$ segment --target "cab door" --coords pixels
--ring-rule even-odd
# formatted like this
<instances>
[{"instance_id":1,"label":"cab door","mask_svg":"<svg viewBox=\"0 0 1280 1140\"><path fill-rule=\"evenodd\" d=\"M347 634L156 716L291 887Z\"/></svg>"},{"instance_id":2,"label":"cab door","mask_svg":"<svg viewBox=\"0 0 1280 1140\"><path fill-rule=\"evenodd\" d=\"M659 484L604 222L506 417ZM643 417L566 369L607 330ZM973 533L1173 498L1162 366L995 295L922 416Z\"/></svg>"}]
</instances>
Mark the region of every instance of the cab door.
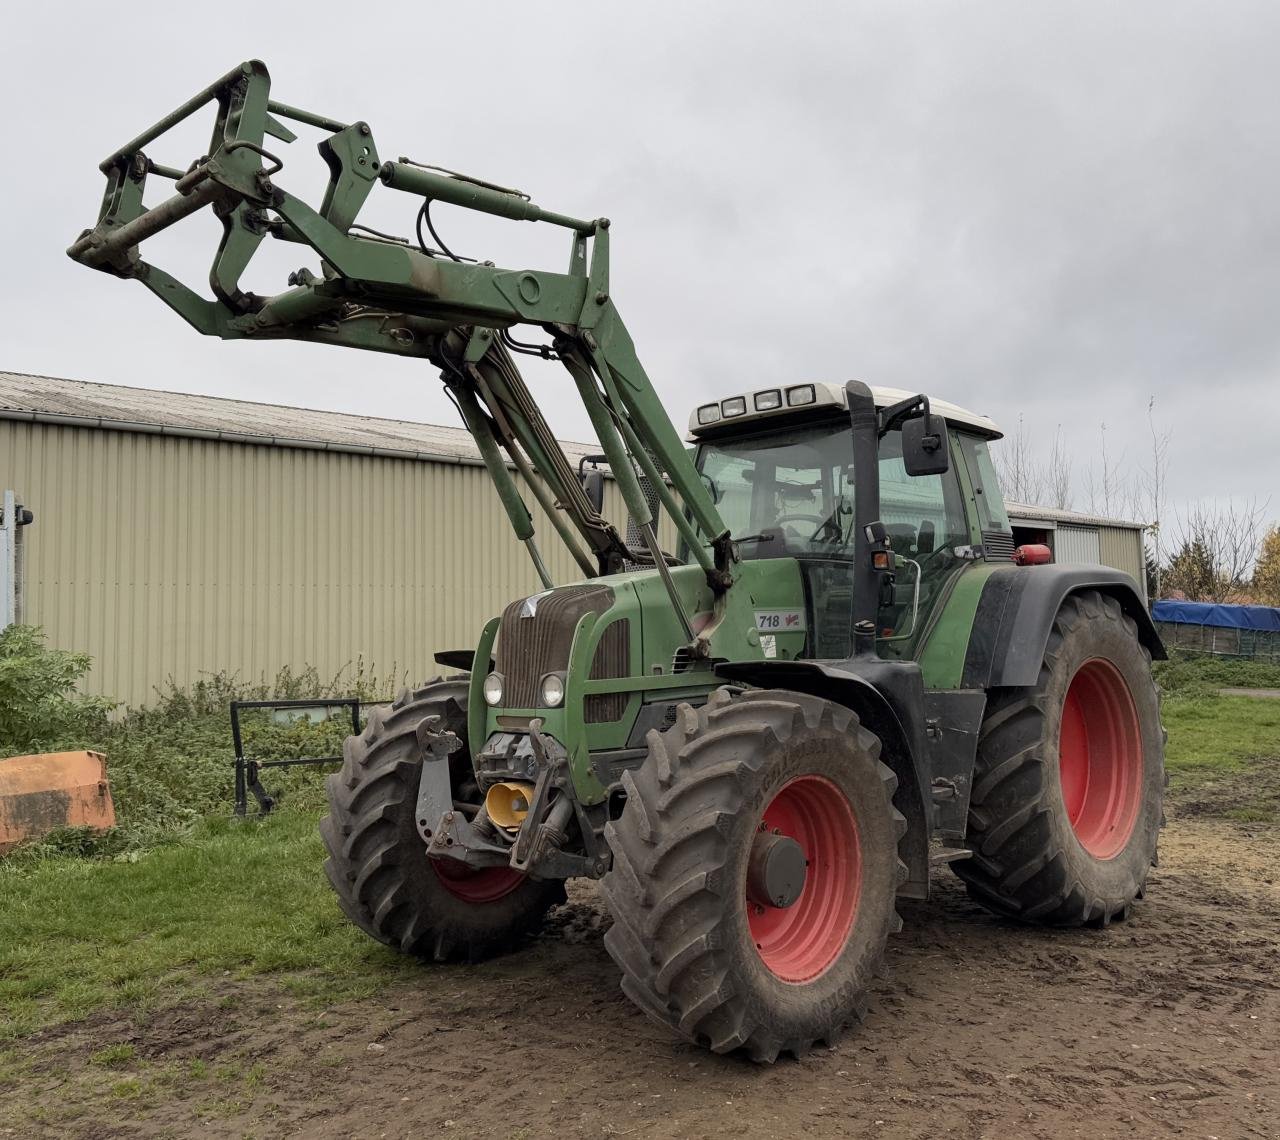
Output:
<instances>
[{"instance_id":1,"label":"cab door","mask_svg":"<svg viewBox=\"0 0 1280 1140\"><path fill-rule=\"evenodd\" d=\"M948 471L940 475L908 476L903 462L900 429L883 436L879 451L880 519L885 526L896 563L895 581L891 596L881 600L877 652L883 658L904 659L916 657L930 618L949 591L956 576L972 561L973 533L966 509L966 495L961 483L955 435L948 431L951 460Z\"/></svg>"}]
</instances>

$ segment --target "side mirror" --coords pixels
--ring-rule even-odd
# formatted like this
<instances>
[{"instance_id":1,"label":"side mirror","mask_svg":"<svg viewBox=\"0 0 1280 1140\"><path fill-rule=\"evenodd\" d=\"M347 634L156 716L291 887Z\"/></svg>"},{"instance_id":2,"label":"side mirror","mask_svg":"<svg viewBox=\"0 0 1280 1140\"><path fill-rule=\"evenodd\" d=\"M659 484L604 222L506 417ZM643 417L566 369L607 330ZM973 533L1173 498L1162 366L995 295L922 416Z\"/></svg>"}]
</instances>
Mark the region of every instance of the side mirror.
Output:
<instances>
[{"instance_id":1,"label":"side mirror","mask_svg":"<svg viewBox=\"0 0 1280 1140\"><path fill-rule=\"evenodd\" d=\"M581 478L583 490L597 514L601 514L603 510L604 498L604 474L597 467L583 472Z\"/></svg>"},{"instance_id":2,"label":"side mirror","mask_svg":"<svg viewBox=\"0 0 1280 1140\"><path fill-rule=\"evenodd\" d=\"M946 424L944 417L932 414L924 414L905 421L902 426L902 450L904 467L908 476L940 475L949 471L949 454Z\"/></svg>"}]
</instances>

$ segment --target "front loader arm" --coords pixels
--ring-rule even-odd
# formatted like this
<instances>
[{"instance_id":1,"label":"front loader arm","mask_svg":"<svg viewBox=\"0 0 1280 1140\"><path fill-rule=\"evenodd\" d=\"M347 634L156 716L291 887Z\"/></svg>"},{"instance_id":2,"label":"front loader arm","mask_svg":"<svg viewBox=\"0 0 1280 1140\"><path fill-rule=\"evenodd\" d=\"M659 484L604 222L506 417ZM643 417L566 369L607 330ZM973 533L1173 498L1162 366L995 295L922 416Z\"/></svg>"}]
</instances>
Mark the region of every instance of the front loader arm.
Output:
<instances>
[{"instance_id":1,"label":"front loader arm","mask_svg":"<svg viewBox=\"0 0 1280 1140\"><path fill-rule=\"evenodd\" d=\"M108 183L97 223L67 249L72 258L95 269L141 282L201 333L227 339L293 339L425 358L440 368L490 469L519 537L532 544L531 527L514 483L496 473L502 450L552 517L583 571L610 572L628 561L651 561L665 577L665 561L639 477L647 477L717 595L730 587L734 551L727 531L643 368L609 292L609 220L584 220L544 210L517 191L409 161L381 161L367 123L344 123L271 100L269 74L262 63L251 60L231 71L101 163ZM359 212L377 183L411 197L421 223L432 202L440 201L511 220L539 221L571 231L568 271L503 269L490 262L470 262L412 240L378 233L356 223ZM507 350L519 346L506 332L518 324L538 325L554 339L539 351L563 361L589 414L646 551L631 550L589 502ZM209 271L211 300L142 259L144 241L207 206L222 220L223 234ZM318 148L330 174L319 210L276 185L284 163L263 144L271 139L287 144L297 138L282 118L328 132ZM267 237L311 250L319 262L291 273L287 289L266 296L242 288L242 275ZM183 170L155 163L144 151L169 130L210 103L217 106L209 151ZM176 193L149 209L142 201L149 178L172 179Z\"/></svg>"}]
</instances>

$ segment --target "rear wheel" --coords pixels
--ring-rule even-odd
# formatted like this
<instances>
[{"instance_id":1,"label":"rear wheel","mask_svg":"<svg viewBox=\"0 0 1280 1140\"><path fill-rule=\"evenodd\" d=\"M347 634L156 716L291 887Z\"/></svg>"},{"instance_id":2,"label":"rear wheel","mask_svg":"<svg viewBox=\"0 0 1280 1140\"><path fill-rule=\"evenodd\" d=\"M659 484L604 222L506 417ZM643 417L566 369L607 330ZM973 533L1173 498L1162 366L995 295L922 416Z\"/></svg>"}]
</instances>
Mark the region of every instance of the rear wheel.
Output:
<instances>
[{"instance_id":1,"label":"rear wheel","mask_svg":"<svg viewBox=\"0 0 1280 1140\"><path fill-rule=\"evenodd\" d=\"M1066 599L1055 620L1036 687L993 693L982 728L969 815L971 858L952 865L976 900L996 912L1035 922L1058 925L1104 924L1127 915L1144 890L1147 874L1155 859L1164 788L1163 733L1149 656L1139 641L1136 626L1112 597L1090 590Z\"/></svg>"},{"instance_id":2,"label":"rear wheel","mask_svg":"<svg viewBox=\"0 0 1280 1140\"><path fill-rule=\"evenodd\" d=\"M880 966L887 935L901 926L895 910L896 889L906 873L896 850L906 822L891 804L897 778L878 760L880 743L847 708L792 692L752 691L733 697L721 689L700 710L684 706L670 731L650 734L645 764L622 778L628 799L621 818L606 827L614 862L602 885L615 922L604 942L623 972L622 988L642 1009L686 1038L720 1053L743 1048L756 1061L772 1061L784 1050L800 1056L817 1041L832 1041L864 1015L867 990Z\"/></svg>"},{"instance_id":3,"label":"rear wheel","mask_svg":"<svg viewBox=\"0 0 1280 1140\"><path fill-rule=\"evenodd\" d=\"M509 948L540 923L547 909L565 898L562 882L536 882L505 866L472 870L455 860L429 858L414 821L422 759L416 729L427 717L440 716L444 727L461 738L465 747L450 758L454 798L480 803L480 796L471 773L466 741L466 681L436 681L413 692L406 691L387 709L374 709L362 734L346 739L342 769L328 778L330 813L319 828L329 854L324 867L346 917L373 937L407 953L438 960L458 958L474 960Z\"/></svg>"}]
</instances>

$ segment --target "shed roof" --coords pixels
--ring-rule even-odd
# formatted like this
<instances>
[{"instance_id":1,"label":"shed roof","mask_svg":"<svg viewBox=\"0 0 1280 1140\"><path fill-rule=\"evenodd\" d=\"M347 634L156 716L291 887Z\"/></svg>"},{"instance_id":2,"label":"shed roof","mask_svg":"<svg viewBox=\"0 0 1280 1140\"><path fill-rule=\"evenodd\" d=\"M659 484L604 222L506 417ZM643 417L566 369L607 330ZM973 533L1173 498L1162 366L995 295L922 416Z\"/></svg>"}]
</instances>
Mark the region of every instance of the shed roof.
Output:
<instances>
[{"instance_id":1,"label":"shed roof","mask_svg":"<svg viewBox=\"0 0 1280 1140\"><path fill-rule=\"evenodd\" d=\"M0 371L0 419L30 420L105 429L208 438L234 442L324 449L448 462L479 463L481 458L472 438L465 428L389 419L224 398ZM571 461L600 450L595 443L561 442Z\"/></svg>"},{"instance_id":2,"label":"shed roof","mask_svg":"<svg viewBox=\"0 0 1280 1140\"><path fill-rule=\"evenodd\" d=\"M1135 530L1145 530L1148 524L1141 522L1108 517L1044 506L1005 500L1005 507L1011 518L1030 521L1041 521L1083 526L1099 526Z\"/></svg>"}]
</instances>

